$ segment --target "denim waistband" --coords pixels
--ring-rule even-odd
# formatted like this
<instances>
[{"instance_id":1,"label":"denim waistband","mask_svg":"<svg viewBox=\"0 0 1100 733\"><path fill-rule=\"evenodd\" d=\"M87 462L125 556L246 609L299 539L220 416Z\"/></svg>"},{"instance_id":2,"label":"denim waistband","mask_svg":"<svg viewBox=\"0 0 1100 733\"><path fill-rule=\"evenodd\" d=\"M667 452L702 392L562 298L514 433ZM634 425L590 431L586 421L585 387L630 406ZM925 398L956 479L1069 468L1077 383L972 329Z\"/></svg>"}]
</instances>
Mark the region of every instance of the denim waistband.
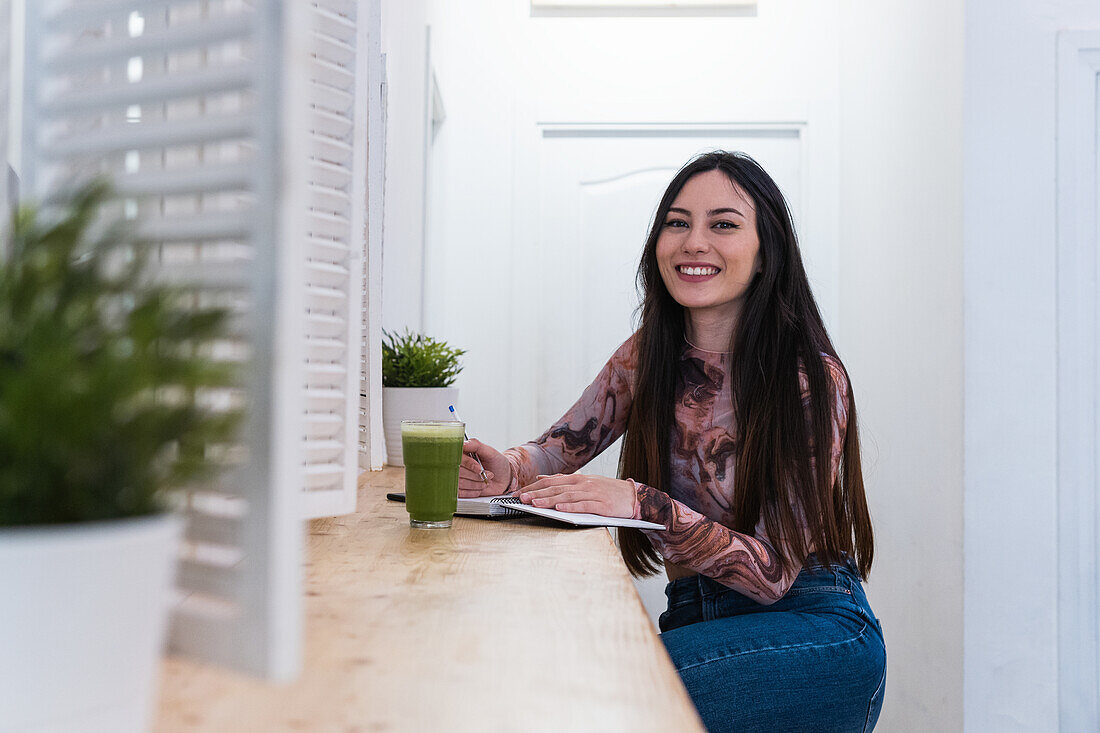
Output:
<instances>
[{"instance_id":1,"label":"denim waistband","mask_svg":"<svg viewBox=\"0 0 1100 733\"><path fill-rule=\"evenodd\" d=\"M788 590L785 597L793 597L809 591L835 590L849 595L858 603L866 603L859 571L853 559L847 557L843 563L827 565L820 563L814 555L809 555L801 570ZM676 597L682 600L692 597L704 599L720 595L725 596L728 602L730 596L741 596L747 606L760 606L756 601L707 576L694 575L680 578L667 584L666 594L671 598Z\"/></svg>"},{"instance_id":2,"label":"denim waistband","mask_svg":"<svg viewBox=\"0 0 1100 733\"><path fill-rule=\"evenodd\" d=\"M689 624L732 616L765 612L787 612L825 614L847 618L853 622L871 625L881 637L881 628L869 604L855 563L848 559L838 564L824 565L811 555L785 594L774 603L764 604L709 577L699 575L680 578L667 584L665 591L668 601L667 610L661 615L659 627L665 631Z\"/></svg>"}]
</instances>

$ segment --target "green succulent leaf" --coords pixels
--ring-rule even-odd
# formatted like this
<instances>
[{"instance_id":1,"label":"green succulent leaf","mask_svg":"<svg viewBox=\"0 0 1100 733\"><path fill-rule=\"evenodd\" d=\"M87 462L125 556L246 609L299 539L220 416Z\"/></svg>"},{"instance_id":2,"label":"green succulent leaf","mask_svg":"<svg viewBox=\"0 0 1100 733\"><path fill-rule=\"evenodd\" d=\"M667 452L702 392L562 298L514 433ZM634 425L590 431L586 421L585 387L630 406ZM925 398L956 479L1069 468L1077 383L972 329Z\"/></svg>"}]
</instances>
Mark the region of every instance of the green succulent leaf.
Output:
<instances>
[{"instance_id":1,"label":"green succulent leaf","mask_svg":"<svg viewBox=\"0 0 1100 733\"><path fill-rule=\"evenodd\" d=\"M446 387L452 385L462 368L458 360L466 352L424 335L411 333L408 329L400 335L384 330L382 367L383 375L383 385L387 387Z\"/></svg>"}]
</instances>

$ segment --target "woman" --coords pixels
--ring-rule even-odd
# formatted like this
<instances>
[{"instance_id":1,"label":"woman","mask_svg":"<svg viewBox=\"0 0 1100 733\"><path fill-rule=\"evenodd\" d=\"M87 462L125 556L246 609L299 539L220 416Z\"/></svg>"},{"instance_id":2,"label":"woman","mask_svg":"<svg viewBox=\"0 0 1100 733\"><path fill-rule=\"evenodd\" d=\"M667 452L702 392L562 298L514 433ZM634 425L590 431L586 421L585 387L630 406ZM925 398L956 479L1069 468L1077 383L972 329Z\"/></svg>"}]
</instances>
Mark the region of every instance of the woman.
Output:
<instances>
[{"instance_id":1,"label":"woman","mask_svg":"<svg viewBox=\"0 0 1100 733\"><path fill-rule=\"evenodd\" d=\"M694 158L673 178L658 207L638 270L643 296L640 328L617 350L574 407L537 440L501 453L475 439L465 443L459 486L463 497L508 491L537 506L651 520L668 527L662 531L620 531L620 548L628 568L637 576L655 574L662 558L668 578L668 607L659 620L663 641L709 731L862 731L874 728L884 695L886 658L882 632L859 582L870 572L874 544L862 479L855 406L847 375L830 341L806 278L788 206L773 180L747 155L717 151ZM624 434L619 479L573 473ZM474 455L485 465L491 480L482 482Z\"/></svg>"}]
</instances>

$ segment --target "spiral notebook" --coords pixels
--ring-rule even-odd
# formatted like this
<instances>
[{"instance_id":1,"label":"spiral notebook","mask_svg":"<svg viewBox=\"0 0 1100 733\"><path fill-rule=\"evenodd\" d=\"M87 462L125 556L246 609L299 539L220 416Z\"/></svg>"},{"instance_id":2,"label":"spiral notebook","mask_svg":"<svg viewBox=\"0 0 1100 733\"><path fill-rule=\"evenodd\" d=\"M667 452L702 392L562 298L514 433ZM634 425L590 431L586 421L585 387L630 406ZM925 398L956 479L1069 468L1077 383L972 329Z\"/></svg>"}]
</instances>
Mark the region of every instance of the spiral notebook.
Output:
<instances>
[{"instance_id":1,"label":"spiral notebook","mask_svg":"<svg viewBox=\"0 0 1100 733\"><path fill-rule=\"evenodd\" d=\"M663 525L643 520L598 515L594 514L566 512L524 504L516 497L508 495L490 497L459 498L455 515L489 518L501 518L521 516L525 514L539 516L575 526L586 527L609 526L649 529L667 529ZM388 500L405 501L405 493L387 493Z\"/></svg>"},{"instance_id":2,"label":"spiral notebook","mask_svg":"<svg viewBox=\"0 0 1100 733\"><path fill-rule=\"evenodd\" d=\"M457 508L455 514L459 516L465 516L496 519L508 517L525 516L523 512L513 510L499 499L512 498L507 495L489 497L461 498L457 499ZM387 493L387 500L405 502L405 492Z\"/></svg>"}]
</instances>

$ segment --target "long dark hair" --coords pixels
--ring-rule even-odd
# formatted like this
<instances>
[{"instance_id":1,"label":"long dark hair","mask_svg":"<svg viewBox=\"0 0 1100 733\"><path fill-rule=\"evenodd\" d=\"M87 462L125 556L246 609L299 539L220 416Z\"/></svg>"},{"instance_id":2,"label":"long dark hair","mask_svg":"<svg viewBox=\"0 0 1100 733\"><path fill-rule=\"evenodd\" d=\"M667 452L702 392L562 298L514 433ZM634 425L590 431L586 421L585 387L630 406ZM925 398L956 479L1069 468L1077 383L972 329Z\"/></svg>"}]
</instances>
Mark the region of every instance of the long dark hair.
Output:
<instances>
[{"instance_id":1,"label":"long dark hair","mask_svg":"<svg viewBox=\"0 0 1100 733\"><path fill-rule=\"evenodd\" d=\"M670 457L678 363L684 347L685 311L671 296L658 269L656 244L670 207L687 181L697 174L719 169L755 203L761 271L749 284L731 344L732 398L737 427L734 491L730 513L733 530L751 535L762 515L767 536L785 540L775 543L784 570L801 567L809 552L795 507L801 506L814 552L822 563L841 562L843 554L854 558L863 578L869 574L873 556L873 534L864 491L854 394L849 382L846 432L839 478L831 481L832 405L836 395L821 354L832 356L848 378L830 340L808 282L788 205L774 181L750 156L718 150L695 157L677 173L660 200L636 276L642 296L640 325L635 342L637 361L636 382L620 460L619 474L668 492L671 476ZM643 533L626 529L619 531L620 551L634 576L653 575L659 570L660 556ZM809 388L809 421L801 399L799 365L805 369Z\"/></svg>"}]
</instances>

